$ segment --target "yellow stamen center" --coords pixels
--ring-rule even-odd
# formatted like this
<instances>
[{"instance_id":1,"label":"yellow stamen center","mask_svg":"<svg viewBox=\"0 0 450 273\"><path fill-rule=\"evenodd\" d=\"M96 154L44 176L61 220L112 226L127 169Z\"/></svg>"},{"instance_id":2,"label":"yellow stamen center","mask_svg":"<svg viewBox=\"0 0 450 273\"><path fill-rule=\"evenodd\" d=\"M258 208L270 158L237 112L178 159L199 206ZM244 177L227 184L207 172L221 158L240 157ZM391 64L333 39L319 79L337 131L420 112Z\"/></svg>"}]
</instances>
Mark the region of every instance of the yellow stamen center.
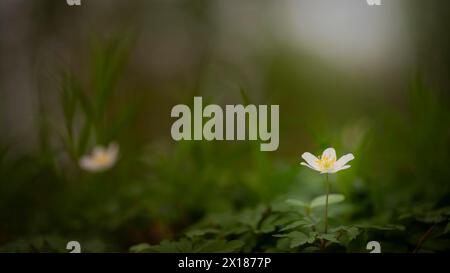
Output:
<instances>
[{"instance_id":1,"label":"yellow stamen center","mask_svg":"<svg viewBox=\"0 0 450 273\"><path fill-rule=\"evenodd\" d=\"M110 161L110 157L108 153L104 152L98 152L100 153L96 154L93 160L94 160L94 162L100 165L102 165L108 163Z\"/></svg>"},{"instance_id":2,"label":"yellow stamen center","mask_svg":"<svg viewBox=\"0 0 450 273\"><path fill-rule=\"evenodd\" d=\"M336 158L334 157L322 156L324 157L318 157L320 158L316 160L317 165L318 163L319 168L321 171L325 171L329 170L333 168L336 162Z\"/></svg>"}]
</instances>

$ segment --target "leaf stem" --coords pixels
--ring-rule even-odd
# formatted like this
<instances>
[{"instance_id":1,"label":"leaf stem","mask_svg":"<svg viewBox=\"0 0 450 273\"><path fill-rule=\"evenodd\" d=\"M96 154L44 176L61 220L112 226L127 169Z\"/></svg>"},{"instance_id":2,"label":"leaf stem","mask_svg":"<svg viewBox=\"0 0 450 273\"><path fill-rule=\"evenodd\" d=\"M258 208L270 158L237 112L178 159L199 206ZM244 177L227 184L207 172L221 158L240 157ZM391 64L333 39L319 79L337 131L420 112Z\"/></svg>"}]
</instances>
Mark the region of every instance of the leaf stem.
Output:
<instances>
[{"instance_id":1,"label":"leaf stem","mask_svg":"<svg viewBox=\"0 0 450 273\"><path fill-rule=\"evenodd\" d=\"M327 221L328 215L328 199L330 187L329 184L329 175L327 172L326 177L326 198L325 215L325 233L327 233L328 227L328 219Z\"/></svg>"}]
</instances>

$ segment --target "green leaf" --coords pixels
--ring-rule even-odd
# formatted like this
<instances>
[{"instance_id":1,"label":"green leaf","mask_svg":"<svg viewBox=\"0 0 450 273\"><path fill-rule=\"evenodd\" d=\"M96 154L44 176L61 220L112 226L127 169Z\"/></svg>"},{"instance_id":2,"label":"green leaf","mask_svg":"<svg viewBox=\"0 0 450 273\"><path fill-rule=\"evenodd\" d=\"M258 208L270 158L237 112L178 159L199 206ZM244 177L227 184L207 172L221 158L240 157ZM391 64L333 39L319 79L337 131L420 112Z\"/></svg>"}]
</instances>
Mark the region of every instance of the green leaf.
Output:
<instances>
[{"instance_id":1,"label":"green leaf","mask_svg":"<svg viewBox=\"0 0 450 273\"><path fill-rule=\"evenodd\" d=\"M332 229L333 234L335 234L337 239L342 243L347 244L356 239L361 232L362 230L354 226L340 226L340 227Z\"/></svg>"},{"instance_id":2,"label":"green leaf","mask_svg":"<svg viewBox=\"0 0 450 273\"><path fill-rule=\"evenodd\" d=\"M311 201L310 206L312 208L323 206L327 205L326 204L326 195L322 195L322 196L317 197ZM333 204L341 202L345 200L345 198L343 195L339 194L331 194L329 195L328 196L328 205Z\"/></svg>"},{"instance_id":3,"label":"green leaf","mask_svg":"<svg viewBox=\"0 0 450 273\"><path fill-rule=\"evenodd\" d=\"M311 240L310 236L309 236L302 232L298 231L294 231L287 234L281 234L273 235L276 237L287 238L291 239L290 246L290 248L294 248L305 244L308 243L312 243Z\"/></svg>"},{"instance_id":4,"label":"green leaf","mask_svg":"<svg viewBox=\"0 0 450 273\"><path fill-rule=\"evenodd\" d=\"M291 235L289 236L291 239L290 248L294 248L304 244L308 243L309 237L305 234L301 232L295 231L289 234Z\"/></svg>"},{"instance_id":5,"label":"green leaf","mask_svg":"<svg viewBox=\"0 0 450 273\"><path fill-rule=\"evenodd\" d=\"M247 232L251 230L252 229L246 226L235 226L237 227L233 227L225 229L223 231L224 236L235 235L240 235Z\"/></svg>"},{"instance_id":6,"label":"green leaf","mask_svg":"<svg viewBox=\"0 0 450 273\"><path fill-rule=\"evenodd\" d=\"M142 244L135 245L130 247L129 251L132 253L143 253L148 252L151 248L151 246L150 245L146 243L142 243Z\"/></svg>"},{"instance_id":7,"label":"green leaf","mask_svg":"<svg viewBox=\"0 0 450 273\"><path fill-rule=\"evenodd\" d=\"M239 223L247 225L253 229L257 229L258 224L263 216L263 214L265 210L265 208L261 206L254 210L250 210L250 209L242 211L238 217L237 219Z\"/></svg>"},{"instance_id":8,"label":"green leaf","mask_svg":"<svg viewBox=\"0 0 450 273\"><path fill-rule=\"evenodd\" d=\"M314 231L313 231L309 233L308 243L312 244L317 239L318 233Z\"/></svg>"},{"instance_id":9,"label":"green leaf","mask_svg":"<svg viewBox=\"0 0 450 273\"><path fill-rule=\"evenodd\" d=\"M306 217L305 218L301 220L295 221L291 223L282 229L280 230L283 231L296 228L299 227L311 227L317 224L314 219L313 219Z\"/></svg>"},{"instance_id":10,"label":"green leaf","mask_svg":"<svg viewBox=\"0 0 450 273\"><path fill-rule=\"evenodd\" d=\"M258 231L264 233L268 233L273 232L276 228L279 218L279 216L277 215L271 215L262 221Z\"/></svg>"},{"instance_id":11,"label":"green leaf","mask_svg":"<svg viewBox=\"0 0 450 273\"><path fill-rule=\"evenodd\" d=\"M296 228L298 227L305 226L309 224L307 221L303 220L298 220L300 221L296 221L281 229L281 231L283 231Z\"/></svg>"},{"instance_id":12,"label":"green leaf","mask_svg":"<svg viewBox=\"0 0 450 273\"><path fill-rule=\"evenodd\" d=\"M352 241L353 240L360 234L360 230L358 228L354 227L350 227L346 229L345 229L347 233L348 239L348 241Z\"/></svg>"},{"instance_id":13,"label":"green leaf","mask_svg":"<svg viewBox=\"0 0 450 273\"><path fill-rule=\"evenodd\" d=\"M336 234L332 234L328 233L326 234L321 234L317 236L320 239L322 239L336 243L339 243L339 241L336 236Z\"/></svg>"},{"instance_id":14,"label":"green leaf","mask_svg":"<svg viewBox=\"0 0 450 273\"><path fill-rule=\"evenodd\" d=\"M195 237L205 236L207 234L215 234L219 233L219 230L211 228L207 228L205 229L200 229L188 231L186 234L186 236L190 238Z\"/></svg>"},{"instance_id":15,"label":"green leaf","mask_svg":"<svg viewBox=\"0 0 450 273\"><path fill-rule=\"evenodd\" d=\"M320 251L320 248L315 246L309 246L305 248L302 251L302 252L307 253L312 253Z\"/></svg>"}]
</instances>

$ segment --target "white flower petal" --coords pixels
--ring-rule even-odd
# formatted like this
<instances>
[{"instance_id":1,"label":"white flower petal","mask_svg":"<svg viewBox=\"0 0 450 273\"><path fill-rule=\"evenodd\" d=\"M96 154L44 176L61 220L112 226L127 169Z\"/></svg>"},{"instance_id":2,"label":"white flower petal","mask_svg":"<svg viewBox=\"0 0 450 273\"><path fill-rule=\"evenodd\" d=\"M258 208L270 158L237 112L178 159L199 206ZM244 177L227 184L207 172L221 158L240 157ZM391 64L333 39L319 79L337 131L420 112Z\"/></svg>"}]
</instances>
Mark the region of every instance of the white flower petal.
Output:
<instances>
[{"instance_id":1,"label":"white flower petal","mask_svg":"<svg viewBox=\"0 0 450 273\"><path fill-rule=\"evenodd\" d=\"M98 171L99 167L99 165L94 161L91 158L87 157L82 157L80 161L80 167L85 170L89 171L94 172Z\"/></svg>"},{"instance_id":2,"label":"white flower petal","mask_svg":"<svg viewBox=\"0 0 450 273\"><path fill-rule=\"evenodd\" d=\"M309 168L313 169L314 170L318 170L313 167L304 162L301 162L300 164Z\"/></svg>"},{"instance_id":3,"label":"white flower petal","mask_svg":"<svg viewBox=\"0 0 450 273\"><path fill-rule=\"evenodd\" d=\"M341 170L347 169L351 167L350 165L345 165L350 161L354 159L354 155L350 153L343 156L337 160L335 148L327 148L319 159L310 153L307 152L302 155L302 158L307 162L301 162L301 165L306 166L310 168L320 172L322 174L331 173L335 173Z\"/></svg>"},{"instance_id":4,"label":"white flower petal","mask_svg":"<svg viewBox=\"0 0 450 273\"><path fill-rule=\"evenodd\" d=\"M302 158L309 164L309 166L316 170L320 168L319 167L317 163L315 162L319 159L317 157L312 154L308 152L306 152L302 154Z\"/></svg>"},{"instance_id":5,"label":"white flower petal","mask_svg":"<svg viewBox=\"0 0 450 273\"><path fill-rule=\"evenodd\" d=\"M327 148L323 153L321 159L324 159L322 158L326 157L330 159L334 159L332 158L336 159L336 152L334 148Z\"/></svg>"},{"instance_id":6,"label":"white flower petal","mask_svg":"<svg viewBox=\"0 0 450 273\"><path fill-rule=\"evenodd\" d=\"M350 161L354 159L354 158L353 154L349 153L350 154L347 154L343 156L336 162L334 167L335 169L339 169Z\"/></svg>"},{"instance_id":7,"label":"white flower petal","mask_svg":"<svg viewBox=\"0 0 450 273\"><path fill-rule=\"evenodd\" d=\"M106 149L101 146L97 146L93 148L92 154L81 157L79 164L81 168L87 171L94 172L99 172L107 170L114 166L117 161L119 150L119 146L115 143L111 143Z\"/></svg>"},{"instance_id":8,"label":"white flower petal","mask_svg":"<svg viewBox=\"0 0 450 273\"><path fill-rule=\"evenodd\" d=\"M107 152L111 158L112 158L114 162L115 161L119 152L119 146L115 143L111 143L108 147Z\"/></svg>"},{"instance_id":9,"label":"white flower petal","mask_svg":"<svg viewBox=\"0 0 450 273\"><path fill-rule=\"evenodd\" d=\"M344 166L339 168L335 168L329 171L329 173L335 173L339 171L347 169L351 167L351 165L346 165Z\"/></svg>"},{"instance_id":10,"label":"white flower petal","mask_svg":"<svg viewBox=\"0 0 450 273\"><path fill-rule=\"evenodd\" d=\"M92 160L89 158L85 156L81 158L79 162L81 168L86 169L88 169L92 164Z\"/></svg>"}]
</instances>

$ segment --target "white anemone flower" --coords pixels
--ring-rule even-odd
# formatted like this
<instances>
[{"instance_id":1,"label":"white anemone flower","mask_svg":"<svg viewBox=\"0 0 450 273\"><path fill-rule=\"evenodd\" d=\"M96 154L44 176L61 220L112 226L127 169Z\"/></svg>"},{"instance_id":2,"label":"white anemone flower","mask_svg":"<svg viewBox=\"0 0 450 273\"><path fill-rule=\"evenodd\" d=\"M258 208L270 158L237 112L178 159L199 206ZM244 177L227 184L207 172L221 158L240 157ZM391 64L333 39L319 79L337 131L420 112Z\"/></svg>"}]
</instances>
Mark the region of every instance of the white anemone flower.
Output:
<instances>
[{"instance_id":1,"label":"white anemone flower","mask_svg":"<svg viewBox=\"0 0 450 273\"><path fill-rule=\"evenodd\" d=\"M335 173L341 170L347 169L351 167L350 165L345 165L350 161L354 159L354 155L350 153L343 156L337 160L335 148L328 148L323 152L322 156L317 157L312 154L308 152L303 153L302 158L307 162L301 162L301 165L306 166L323 174Z\"/></svg>"},{"instance_id":2,"label":"white anemone flower","mask_svg":"<svg viewBox=\"0 0 450 273\"><path fill-rule=\"evenodd\" d=\"M327 148L322 154L322 156L317 157L307 152L302 154L302 158L307 162L301 162L301 164L319 172L322 174L326 174L326 188L325 209L324 222L325 226L324 231L326 234L328 230L328 207L330 191L329 174L331 173L335 173L341 170L347 169L351 167L350 165L345 165L350 161L354 159L354 155L350 153L345 155L338 159L337 160L335 148Z\"/></svg>"},{"instance_id":3,"label":"white anemone flower","mask_svg":"<svg viewBox=\"0 0 450 273\"><path fill-rule=\"evenodd\" d=\"M107 148L100 146L96 146L93 150L92 154L83 156L79 162L81 168L87 171L94 172L102 172L107 170L113 167L117 161L118 157L119 150L119 146L115 143L111 143Z\"/></svg>"}]
</instances>

